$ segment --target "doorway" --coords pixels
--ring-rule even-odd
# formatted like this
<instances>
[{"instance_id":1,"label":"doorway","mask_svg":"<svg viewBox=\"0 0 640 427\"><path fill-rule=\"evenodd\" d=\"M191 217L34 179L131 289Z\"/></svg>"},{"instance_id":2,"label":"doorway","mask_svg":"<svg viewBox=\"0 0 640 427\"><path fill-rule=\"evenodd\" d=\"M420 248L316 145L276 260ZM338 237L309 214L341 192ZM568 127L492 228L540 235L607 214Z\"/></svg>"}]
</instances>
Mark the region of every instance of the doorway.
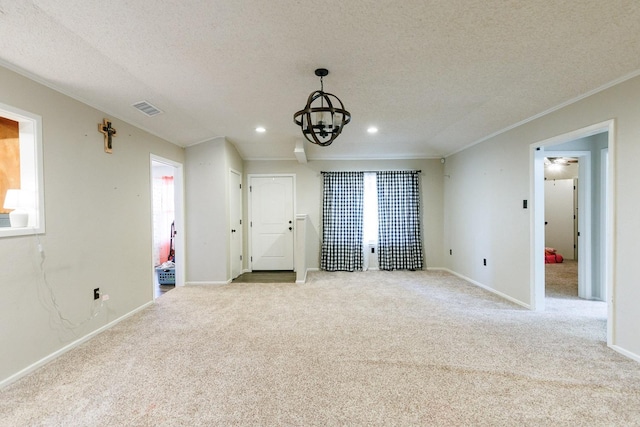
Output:
<instances>
[{"instance_id":1,"label":"doorway","mask_svg":"<svg viewBox=\"0 0 640 427\"><path fill-rule=\"evenodd\" d=\"M249 202L251 266L251 270L269 270L294 271L294 196L294 175L249 175Z\"/></svg>"},{"instance_id":2,"label":"doorway","mask_svg":"<svg viewBox=\"0 0 640 427\"><path fill-rule=\"evenodd\" d=\"M593 171L590 150L575 151L562 151L566 147L587 147L593 142L591 137L585 137L559 144L544 147L545 159L544 185L545 265L549 259L547 254L551 251L555 251L555 259L577 262L577 295L584 299L597 299L601 291L594 292L594 287L600 286L600 280L592 281L591 271L594 237L599 231L594 228L592 220L593 204L600 204L599 197L594 200L592 186Z\"/></svg>"},{"instance_id":3,"label":"doorway","mask_svg":"<svg viewBox=\"0 0 640 427\"><path fill-rule=\"evenodd\" d=\"M554 157L576 158L579 162L578 189L578 236L577 253L579 258L578 269L579 296L585 300L606 301L607 333L609 344L612 336L613 314L611 294L613 283L611 275L613 237L611 190L613 183L612 169L610 165L611 158L608 154L614 147L613 121L608 121L540 142L532 145L532 189L533 209L531 213L533 249L531 256L532 273L531 290L532 309L545 310L545 211L544 170L545 158Z\"/></svg>"},{"instance_id":4,"label":"doorway","mask_svg":"<svg viewBox=\"0 0 640 427\"><path fill-rule=\"evenodd\" d=\"M183 218L182 165L167 159L151 155L150 166L151 173L152 235L153 296L156 298L176 286L182 286L184 282L184 259Z\"/></svg>"}]
</instances>

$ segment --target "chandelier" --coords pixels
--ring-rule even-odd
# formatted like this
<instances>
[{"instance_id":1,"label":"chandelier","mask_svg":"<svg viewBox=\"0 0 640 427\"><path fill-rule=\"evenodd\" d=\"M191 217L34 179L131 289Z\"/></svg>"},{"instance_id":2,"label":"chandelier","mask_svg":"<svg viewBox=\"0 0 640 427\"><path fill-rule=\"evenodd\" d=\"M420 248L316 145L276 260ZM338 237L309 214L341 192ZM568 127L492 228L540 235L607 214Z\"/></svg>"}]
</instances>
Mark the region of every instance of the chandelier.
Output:
<instances>
[{"instance_id":1,"label":"chandelier","mask_svg":"<svg viewBox=\"0 0 640 427\"><path fill-rule=\"evenodd\" d=\"M321 68L315 70L315 75L320 77L321 89L313 92L309 96L305 108L295 113L293 117L294 123L301 127L304 136L310 142L322 146L328 146L339 136L344 126L350 122L351 118L351 114L345 110L342 101L336 96L332 94L324 92L323 83L323 77L327 76L329 72L327 69Z\"/></svg>"}]
</instances>

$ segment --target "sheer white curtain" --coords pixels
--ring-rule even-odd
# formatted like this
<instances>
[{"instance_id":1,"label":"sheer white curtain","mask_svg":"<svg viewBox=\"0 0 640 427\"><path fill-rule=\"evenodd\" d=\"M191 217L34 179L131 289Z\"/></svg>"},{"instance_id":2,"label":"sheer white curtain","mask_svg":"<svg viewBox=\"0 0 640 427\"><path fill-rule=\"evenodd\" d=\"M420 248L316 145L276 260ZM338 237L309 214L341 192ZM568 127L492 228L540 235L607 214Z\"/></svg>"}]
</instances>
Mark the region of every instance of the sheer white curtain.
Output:
<instances>
[{"instance_id":1,"label":"sheer white curtain","mask_svg":"<svg viewBox=\"0 0 640 427\"><path fill-rule=\"evenodd\" d=\"M363 214L363 267L366 271L369 267L369 257L371 256L370 247L377 245L378 239L378 203L376 177L376 172L368 172L364 174L364 191Z\"/></svg>"}]
</instances>

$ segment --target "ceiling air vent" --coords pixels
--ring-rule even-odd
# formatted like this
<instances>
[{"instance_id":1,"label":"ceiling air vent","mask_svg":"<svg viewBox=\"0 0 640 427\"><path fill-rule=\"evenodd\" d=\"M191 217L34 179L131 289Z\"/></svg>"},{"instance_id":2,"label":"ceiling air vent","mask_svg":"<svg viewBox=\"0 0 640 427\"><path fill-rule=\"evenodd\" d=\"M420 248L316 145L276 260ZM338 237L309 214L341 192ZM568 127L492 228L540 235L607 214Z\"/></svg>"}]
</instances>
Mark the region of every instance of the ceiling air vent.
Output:
<instances>
[{"instance_id":1,"label":"ceiling air vent","mask_svg":"<svg viewBox=\"0 0 640 427\"><path fill-rule=\"evenodd\" d=\"M146 115L150 117L154 116L158 114L162 113L162 111L146 101L141 101L136 103L135 104L134 102L133 107L137 109Z\"/></svg>"}]
</instances>

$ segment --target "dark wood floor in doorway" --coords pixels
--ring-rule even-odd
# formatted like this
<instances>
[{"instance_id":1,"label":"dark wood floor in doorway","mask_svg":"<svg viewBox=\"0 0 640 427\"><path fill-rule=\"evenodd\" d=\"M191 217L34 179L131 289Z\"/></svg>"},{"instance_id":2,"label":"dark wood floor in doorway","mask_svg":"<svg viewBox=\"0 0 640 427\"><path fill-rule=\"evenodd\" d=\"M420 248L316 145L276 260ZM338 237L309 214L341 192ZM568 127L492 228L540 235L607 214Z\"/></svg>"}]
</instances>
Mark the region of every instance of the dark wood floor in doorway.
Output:
<instances>
[{"instance_id":1,"label":"dark wood floor in doorway","mask_svg":"<svg viewBox=\"0 0 640 427\"><path fill-rule=\"evenodd\" d=\"M242 274L232 281L235 283L295 283L296 277L294 271L255 271Z\"/></svg>"}]
</instances>

